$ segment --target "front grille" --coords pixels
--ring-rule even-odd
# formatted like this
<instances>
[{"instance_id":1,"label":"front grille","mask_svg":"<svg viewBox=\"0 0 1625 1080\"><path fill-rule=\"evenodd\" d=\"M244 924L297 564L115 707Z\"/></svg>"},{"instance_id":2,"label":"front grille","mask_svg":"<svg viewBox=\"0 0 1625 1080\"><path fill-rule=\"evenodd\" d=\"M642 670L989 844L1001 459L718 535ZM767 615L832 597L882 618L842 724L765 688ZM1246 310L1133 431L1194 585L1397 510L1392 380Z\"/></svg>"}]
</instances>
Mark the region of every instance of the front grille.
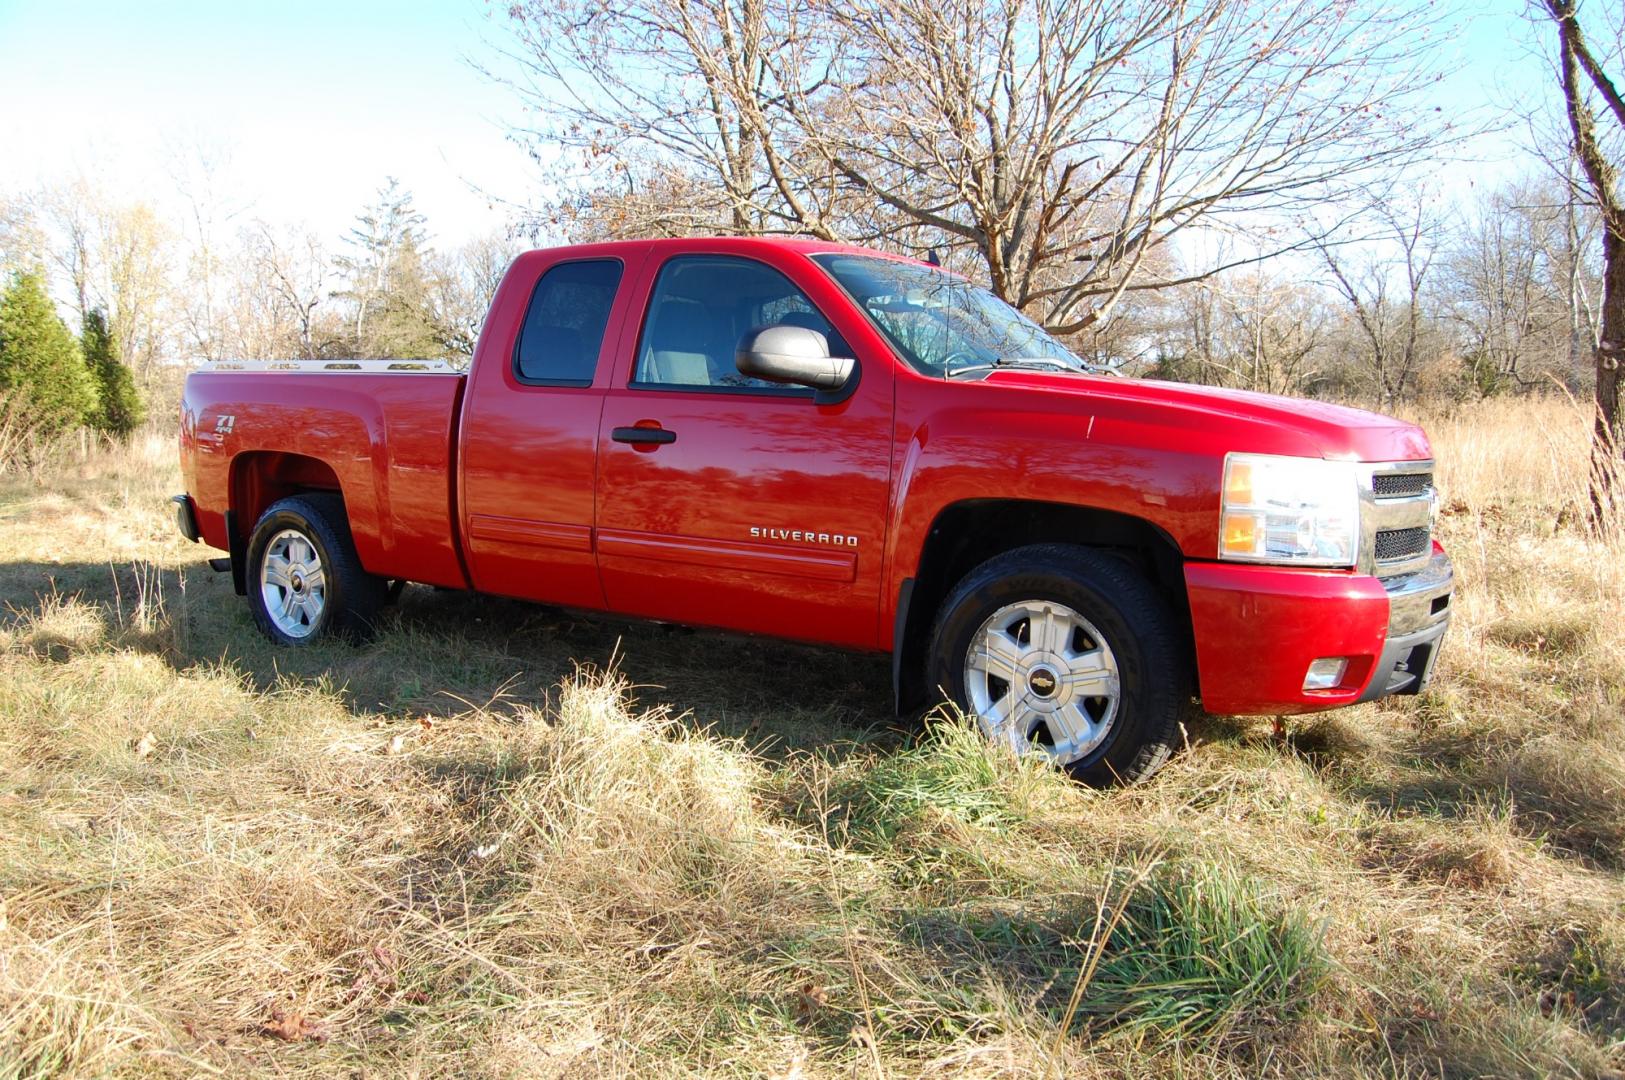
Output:
<instances>
[{"instance_id":1,"label":"front grille","mask_svg":"<svg viewBox=\"0 0 1625 1080\"><path fill-rule=\"evenodd\" d=\"M1386 562L1417 557L1427 551L1430 539L1430 531L1427 526L1378 531L1375 536L1375 557L1378 562Z\"/></svg>"},{"instance_id":2,"label":"front grille","mask_svg":"<svg viewBox=\"0 0 1625 1080\"><path fill-rule=\"evenodd\" d=\"M1392 499L1418 496L1426 493L1432 484L1432 473L1379 473L1372 478L1374 495L1378 499Z\"/></svg>"}]
</instances>

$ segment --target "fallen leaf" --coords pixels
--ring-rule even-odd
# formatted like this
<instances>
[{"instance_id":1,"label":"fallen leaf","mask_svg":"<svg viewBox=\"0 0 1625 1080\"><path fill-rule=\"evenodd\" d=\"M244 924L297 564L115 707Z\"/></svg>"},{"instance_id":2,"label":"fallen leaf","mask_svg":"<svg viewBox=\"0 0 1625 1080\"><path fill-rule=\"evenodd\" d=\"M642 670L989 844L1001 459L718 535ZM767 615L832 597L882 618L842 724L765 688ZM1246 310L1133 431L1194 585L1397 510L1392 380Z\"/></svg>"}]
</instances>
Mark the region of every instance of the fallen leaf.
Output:
<instances>
[{"instance_id":1,"label":"fallen leaf","mask_svg":"<svg viewBox=\"0 0 1625 1080\"><path fill-rule=\"evenodd\" d=\"M397 734L390 741L387 752L392 755L399 754L403 752L405 745L405 734Z\"/></svg>"},{"instance_id":2,"label":"fallen leaf","mask_svg":"<svg viewBox=\"0 0 1625 1080\"><path fill-rule=\"evenodd\" d=\"M434 726L433 720L426 716L419 718L419 724L423 730L428 731L432 730Z\"/></svg>"},{"instance_id":3,"label":"fallen leaf","mask_svg":"<svg viewBox=\"0 0 1625 1080\"><path fill-rule=\"evenodd\" d=\"M156 735L148 730L134 746L135 756L139 759L144 759L152 753L156 746Z\"/></svg>"},{"instance_id":4,"label":"fallen leaf","mask_svg":"<svg viewBox=\"0 0 1625 1080\"><path fill-rule=\"evenodd\" d=\"M289 1042L311 1041L325 1042L328 1036L324 1028L300 1012L284 1012L280 1009L273 1008L269 1020L262 1025L261 1032L270 1037Z\"/></svg>"},{"instance_id":5,"label":"fallen leaf","mask_svg":"<svg viewBox=\"0 0 1625 1080\"><path fill-rule=\"evenodd\" d=\"M797 991L794 1003L794 1012L798 1020L809 1021L823 1008L827 1005L827 993L822 986L814 982L808 982Z\"/></svg>"}]
</instances>

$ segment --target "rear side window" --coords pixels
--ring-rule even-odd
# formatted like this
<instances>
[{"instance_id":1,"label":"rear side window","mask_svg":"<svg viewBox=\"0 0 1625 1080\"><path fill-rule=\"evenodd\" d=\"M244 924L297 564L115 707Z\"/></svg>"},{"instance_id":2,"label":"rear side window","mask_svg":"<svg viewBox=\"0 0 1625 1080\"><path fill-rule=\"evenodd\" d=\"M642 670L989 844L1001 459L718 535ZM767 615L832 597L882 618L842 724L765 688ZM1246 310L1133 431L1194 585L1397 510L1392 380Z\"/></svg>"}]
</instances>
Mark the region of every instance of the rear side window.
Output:
<instances>
[{"instance_id":1,"label":"rear side window","mask_svg":"<svg viewBox=\"0 0 1625 1080\"><path fill-rule=\"evenodd\" d=\"M562 262L549 269L541 278L533 293L515 351L515 374L521 382L540 385L587 386L591 384L614 298L622 275L622 264L615 260Z\"/></svg>"}]
</instances>

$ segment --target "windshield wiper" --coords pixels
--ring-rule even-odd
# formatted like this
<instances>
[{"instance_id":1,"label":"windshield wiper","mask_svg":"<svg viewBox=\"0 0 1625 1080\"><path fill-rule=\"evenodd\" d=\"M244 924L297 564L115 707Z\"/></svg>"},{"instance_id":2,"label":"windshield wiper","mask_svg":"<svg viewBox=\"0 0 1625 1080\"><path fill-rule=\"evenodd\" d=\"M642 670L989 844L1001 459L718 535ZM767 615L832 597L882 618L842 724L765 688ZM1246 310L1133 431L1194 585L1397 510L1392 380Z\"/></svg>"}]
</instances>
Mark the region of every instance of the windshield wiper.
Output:
<instances>
[{"instance_id":1,"label":"windshield wiper","mask_svg":"<svg viewBox=\"0 0 1625 1080\"><path fill-rule=\"evenodd\" d=\"M1087 369L1076 367L1058 359L1047 357L1022 357L1004 358L1000 357L989 363L967 365L951 369L945 373L945 378L952 378L969 373L985 373L1001 369L1034 370L1058 370L1069 373L1079 374L1086 373Z\"/></svg>"}]
</instances>

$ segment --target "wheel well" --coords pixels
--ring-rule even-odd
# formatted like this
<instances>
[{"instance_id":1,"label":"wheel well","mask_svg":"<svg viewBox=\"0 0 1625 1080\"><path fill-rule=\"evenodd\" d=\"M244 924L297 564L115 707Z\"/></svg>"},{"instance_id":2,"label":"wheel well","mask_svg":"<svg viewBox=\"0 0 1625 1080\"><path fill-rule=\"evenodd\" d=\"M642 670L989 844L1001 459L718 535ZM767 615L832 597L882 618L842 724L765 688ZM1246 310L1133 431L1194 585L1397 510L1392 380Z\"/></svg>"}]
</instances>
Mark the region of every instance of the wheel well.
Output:
<instances>
[{"instance_id":1,"label":"wheel well","mask_svg":"<svg viewBox=\"0 0 1625 1080\"><path fill-rule=\"evenodd\" d=\"M989 499L958 502L941 511L929 529L908 596L908 609L897 640L894 668L899 711L906 711L927 703L923 674L931 631L939 608L956 583L982 562L1006 551L1039 543L1071 543L1107 552L1128 561L1165 595L1191 648L1190 622L1181 554L1173 540L1154 524L1127 514L1081 506L1030 501Z\"/></svg>"},{"instance_id":2,"label":"wheel well","mask_svg":"<svg viewBox=\"0 0 1625 1080\"><path fill-rule=\"evenodd\" d=\"M308 456L274 451L260 451L241 454L232 461L231 506L241 529L247 534L267 508L281 499L303 492L324 491L343 495L337 475L326 463Z\"/></svg>"}]
</instances>

